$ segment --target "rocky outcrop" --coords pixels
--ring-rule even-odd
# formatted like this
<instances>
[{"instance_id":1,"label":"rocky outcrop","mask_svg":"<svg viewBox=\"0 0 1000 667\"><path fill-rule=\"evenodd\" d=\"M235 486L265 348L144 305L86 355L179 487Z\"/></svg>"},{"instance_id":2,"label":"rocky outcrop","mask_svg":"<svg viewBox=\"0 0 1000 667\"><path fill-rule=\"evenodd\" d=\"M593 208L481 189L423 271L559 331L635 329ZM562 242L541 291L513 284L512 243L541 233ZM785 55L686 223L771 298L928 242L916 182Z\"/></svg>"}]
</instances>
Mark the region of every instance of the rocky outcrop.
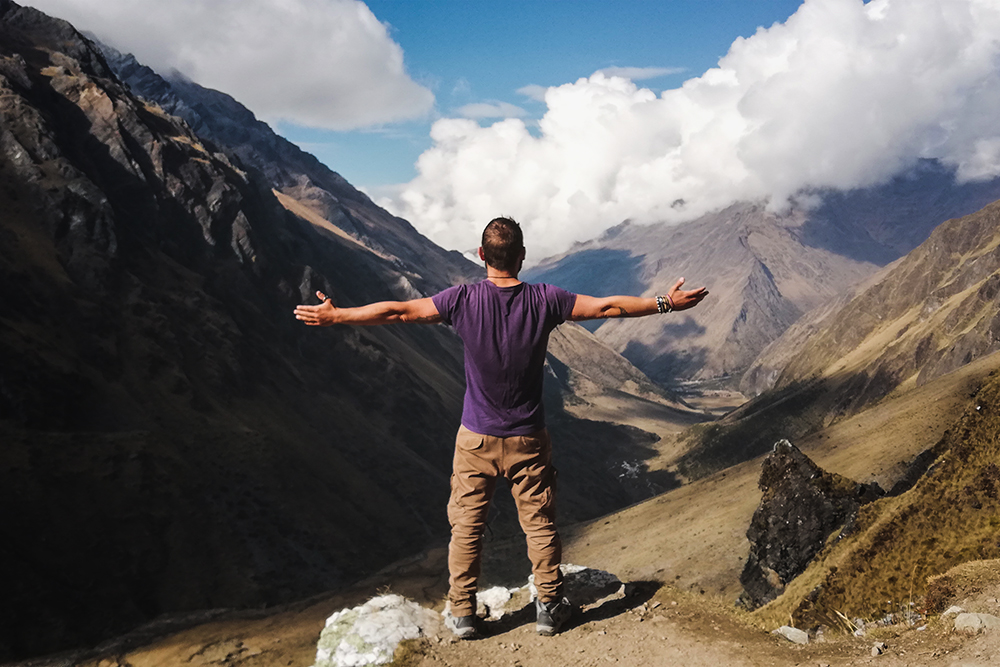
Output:
<instances>
[{"instance_id":1,"label":"rocky outcrop","mask_svg":"<svg viewBox=\"0 0 1000 667\"><path fill-rule=\"evenodd\" d=\"M759 485L764 495L753 517L746 534L751 545L749 558L739 579L745 590L739 599L746 608L754 609L776 598L790 581L805 570L810 561L823 548L829 535L854 519L860 506L885 494L877 484L864 485L822 470L786 439L775 444L773 451L764 459Z\"/></svg>"}]
</instances>

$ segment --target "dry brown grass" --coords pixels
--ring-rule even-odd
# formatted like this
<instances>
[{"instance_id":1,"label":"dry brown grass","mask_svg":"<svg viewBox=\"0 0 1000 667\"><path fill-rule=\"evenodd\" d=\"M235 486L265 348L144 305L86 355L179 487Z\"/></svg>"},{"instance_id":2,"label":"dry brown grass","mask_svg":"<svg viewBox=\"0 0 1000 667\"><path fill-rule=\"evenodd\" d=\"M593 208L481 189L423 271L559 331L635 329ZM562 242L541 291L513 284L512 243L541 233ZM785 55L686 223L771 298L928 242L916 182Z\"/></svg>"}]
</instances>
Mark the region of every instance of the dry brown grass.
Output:
<instances>
[{"instance_id":1,"label":"dry brown grass","mask_svg":"<svg viewBox=\"0 0 1000 667\"><path fill-rule=\"evenodd\" d=\"M989 377L956 424L946 434L941 445L943 453L917 485L903 495L879 501L861 509L855 533L838 540L835 535L814 563L786 589L782 596L756 613L763 623L774 623L792 617L800 627L823 625L836 626L840 621L837 611L852 618L872 619L913 606L921 611L940 606L944 583L927 601L928 579L967 561L1000 558L1000 467L1000 372Z\"/></svg>"}]
</instances>

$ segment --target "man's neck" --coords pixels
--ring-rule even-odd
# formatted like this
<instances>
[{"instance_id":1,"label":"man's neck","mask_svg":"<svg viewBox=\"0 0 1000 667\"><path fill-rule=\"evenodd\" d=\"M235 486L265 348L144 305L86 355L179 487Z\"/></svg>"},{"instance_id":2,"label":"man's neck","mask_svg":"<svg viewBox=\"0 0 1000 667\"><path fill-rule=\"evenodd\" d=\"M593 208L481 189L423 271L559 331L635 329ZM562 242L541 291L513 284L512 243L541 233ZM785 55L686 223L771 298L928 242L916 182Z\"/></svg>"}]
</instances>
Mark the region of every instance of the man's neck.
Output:
<instances>
[{"instance_id":1,"label":"man's neck","mask_svg":"<svg viewBox=\"0 0 1000 667\"><path fill-rule=\"evenodd\" d=\"M518 285L521 282L517 276L517 274L512 274L509 272L499 271L488 267L487 274L487 279L499 287L509 287Z\"/></svg>"}]
</instances>

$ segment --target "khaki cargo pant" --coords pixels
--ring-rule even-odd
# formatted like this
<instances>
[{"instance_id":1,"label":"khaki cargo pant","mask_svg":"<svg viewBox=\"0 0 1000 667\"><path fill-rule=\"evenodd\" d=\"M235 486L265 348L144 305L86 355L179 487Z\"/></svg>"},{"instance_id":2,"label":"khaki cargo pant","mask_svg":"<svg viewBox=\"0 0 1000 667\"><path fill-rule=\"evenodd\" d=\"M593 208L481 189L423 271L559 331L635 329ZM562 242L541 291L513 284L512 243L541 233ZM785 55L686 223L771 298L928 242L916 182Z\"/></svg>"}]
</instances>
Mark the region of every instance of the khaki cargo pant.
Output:
<instances>
[{"instance_id":1,"label":"khaki cargo pant","mask_svg":"<svg viewBox=\"0 0 1000 667\"><path fill-rule=\"evenodd\" d=\"M475 613L477 582L480 573L484 532L490 503L498 477L504 477L509 481L520 524L526 536L527 549L540 599L546 603L562 597L561 542L555 524L555 471L551 462L551 442L546 429L527 436L498 437L477 434L462 426L457 434L448 515L452 533L449 547L450 599L452 615L463 616Z\"/></svg>"}]
</instances>

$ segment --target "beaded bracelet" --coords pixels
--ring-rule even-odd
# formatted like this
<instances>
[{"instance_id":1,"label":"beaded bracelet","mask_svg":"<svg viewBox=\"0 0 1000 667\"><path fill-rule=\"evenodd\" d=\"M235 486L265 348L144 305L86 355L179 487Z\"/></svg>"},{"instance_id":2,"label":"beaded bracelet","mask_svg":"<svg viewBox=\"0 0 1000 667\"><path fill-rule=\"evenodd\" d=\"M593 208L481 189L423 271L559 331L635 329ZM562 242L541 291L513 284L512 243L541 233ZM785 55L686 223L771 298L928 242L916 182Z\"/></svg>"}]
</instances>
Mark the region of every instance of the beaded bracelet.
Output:
<instances>
[{"instance_id":1,"label":"beaded bracelet","mask_svg":"<svg viewBox=\"0 0 1000 667\"><path fill-rule=\"evenodd\" d=\"M668 295L662 295L664 296L656 295L657 310L660 315L674 310L672 301Z\"/></svg>"}]
</instances>

